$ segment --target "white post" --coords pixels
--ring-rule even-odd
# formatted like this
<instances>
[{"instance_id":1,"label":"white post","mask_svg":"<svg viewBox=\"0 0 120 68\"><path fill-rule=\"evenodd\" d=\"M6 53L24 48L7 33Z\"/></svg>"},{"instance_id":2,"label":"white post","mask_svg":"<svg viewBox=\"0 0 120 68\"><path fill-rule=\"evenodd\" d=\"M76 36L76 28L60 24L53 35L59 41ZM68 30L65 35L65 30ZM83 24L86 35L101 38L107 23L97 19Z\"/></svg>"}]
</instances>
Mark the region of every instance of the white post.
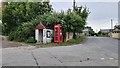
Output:
<instances>
[{"instance_id":1,"label":"white post","mask_svg":"<svg viewBox=\"0 0 120 68\"><path fill-rule=\"evenodd\" d=\"M43 30L43 43L46 43L46 39L47 41L46 36L46 31L48 30L44 29Z\"/></svg>"},{"instance_id":2,"label":"white post","mask_svg":"<svg viewBox=\"0 0 120 68\"><path fill-rule=\"evenodd\" d=\"M35 38L37 41L38 43L39 41L39 30L37 28L35 31Z\"/></svg>"}]
</instances>

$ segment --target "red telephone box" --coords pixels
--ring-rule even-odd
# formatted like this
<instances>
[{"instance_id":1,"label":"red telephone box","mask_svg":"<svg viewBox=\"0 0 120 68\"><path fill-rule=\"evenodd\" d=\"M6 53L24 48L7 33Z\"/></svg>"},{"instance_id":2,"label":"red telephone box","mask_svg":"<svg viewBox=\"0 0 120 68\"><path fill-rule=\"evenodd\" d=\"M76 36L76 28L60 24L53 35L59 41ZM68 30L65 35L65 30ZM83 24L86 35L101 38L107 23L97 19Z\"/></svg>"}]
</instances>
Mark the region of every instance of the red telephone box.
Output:
<instances>
[{"instance_id":1,"label":"red telephone box","mask_svg":"<svg viewBox=\"0 0 120 68\"><path fill-rule=\"evenodd\" d=\"M63 36L62 31L63 31L60 24L56 24L55 26L54 24L54 42L59 42L57 43L62 42L63 42Z\"/></svg>"}]
</instances>

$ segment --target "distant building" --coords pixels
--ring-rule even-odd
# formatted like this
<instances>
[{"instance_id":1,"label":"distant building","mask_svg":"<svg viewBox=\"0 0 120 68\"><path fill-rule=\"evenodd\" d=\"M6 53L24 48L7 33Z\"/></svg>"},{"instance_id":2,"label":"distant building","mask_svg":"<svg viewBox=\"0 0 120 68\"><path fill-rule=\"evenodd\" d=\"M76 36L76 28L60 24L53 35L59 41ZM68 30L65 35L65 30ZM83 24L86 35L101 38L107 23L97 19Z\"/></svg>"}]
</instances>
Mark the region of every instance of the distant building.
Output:
<instances>
[{"instance_id":1,"label":"distant building","mask_svg":"<svg viewBox=\"0 0 120 68\"><path fill-rule=\"evenodd\" d=\"M111 37L111 33L113 29L100 29L99 33L100 32L101 33L105 33L105 35Z\"/></svg>"},{"instance_id":2,"label":"distant building","mask_svg":"<svg viewBox=\"0 0 120 68\"><path fill-rule=\"evenodd\" d=\"M93 33L93 29L91 27L87 26L88 27L85 27L83 31L82 31L85 36L90 36L91 34L92 31Z\"/></svg>"},{"instance_id":3,"label":"distant building","mask_svg":"<svg viewBox=\"0 0 120 68\"><path fill-rule=\"evenodd\" d=\"M111 29L100 29L100 32L107 33L109 33L113 30Z\"/></svg>"},{"instance_id":4,"label":"distant building","mask_svg":"<svg viewBox=\"0 0 120 68\"><path fill-rule=\"evenodd\" d=\"M120 38L120 25L115 25L114 28L111 33L111 37L114 38Z\"/></svg>"}]
</instances>

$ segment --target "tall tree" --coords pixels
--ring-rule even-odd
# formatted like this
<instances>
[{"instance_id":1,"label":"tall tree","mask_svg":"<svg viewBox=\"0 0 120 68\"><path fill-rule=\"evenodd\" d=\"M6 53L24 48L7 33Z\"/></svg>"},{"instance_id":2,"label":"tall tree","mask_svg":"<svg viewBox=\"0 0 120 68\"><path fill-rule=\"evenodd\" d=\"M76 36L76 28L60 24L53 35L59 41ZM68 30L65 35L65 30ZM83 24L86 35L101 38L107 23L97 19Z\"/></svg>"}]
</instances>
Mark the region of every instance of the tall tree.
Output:
<instances>
[{"instance_id":1,"label":"tall tree","mask_svg":"<svg viewBox=\"0 0 120 68\"><path fill-rule=\"evenodd\" d=\"M17 26L22 24L24 22L31 21L31 20L36 18L37 15L42 15L46 13L48 13L52 11L52 6L48 3L50 2L13 2L9 3L4 6L2 19L3 25L3 31L5 34L9 34L11 31L15 30Z\"/></svg>"},{"instance_id":2,"label":"tall tree","mask_svg":"<svg viewBox=\"0 0 120 68\"><path fill-rule=\"evenodd\" d=\"M65 23L67 32L73 32L75 37L75 33L79 33L83 31L81 30L83 30L87 20L87 18L90 13L87 7L81 7L83 6L79 7L75 6L77 7L74 7L74 11L72 13L69 9L66 16L65 14L64 20L66 24Z\"/></svg>"}]
</instances>

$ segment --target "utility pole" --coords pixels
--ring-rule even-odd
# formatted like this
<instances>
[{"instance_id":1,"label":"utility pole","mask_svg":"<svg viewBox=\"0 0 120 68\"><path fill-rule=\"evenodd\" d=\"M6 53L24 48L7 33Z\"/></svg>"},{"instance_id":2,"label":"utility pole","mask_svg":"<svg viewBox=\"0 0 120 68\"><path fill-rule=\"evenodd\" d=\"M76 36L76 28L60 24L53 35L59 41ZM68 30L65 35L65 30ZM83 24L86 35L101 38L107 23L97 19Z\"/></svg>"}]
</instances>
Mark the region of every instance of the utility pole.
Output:
<instances>
[{"instance_id":1,"label":"utility pole","mask_svg":"<svg viewBox=\"0 0 120 68\"><path fill-rule=\"evenodd\" d=\"M73 0L73 10L74 12L76 7L75 6L75 0Z\"/></svg>"}]
</instances>

